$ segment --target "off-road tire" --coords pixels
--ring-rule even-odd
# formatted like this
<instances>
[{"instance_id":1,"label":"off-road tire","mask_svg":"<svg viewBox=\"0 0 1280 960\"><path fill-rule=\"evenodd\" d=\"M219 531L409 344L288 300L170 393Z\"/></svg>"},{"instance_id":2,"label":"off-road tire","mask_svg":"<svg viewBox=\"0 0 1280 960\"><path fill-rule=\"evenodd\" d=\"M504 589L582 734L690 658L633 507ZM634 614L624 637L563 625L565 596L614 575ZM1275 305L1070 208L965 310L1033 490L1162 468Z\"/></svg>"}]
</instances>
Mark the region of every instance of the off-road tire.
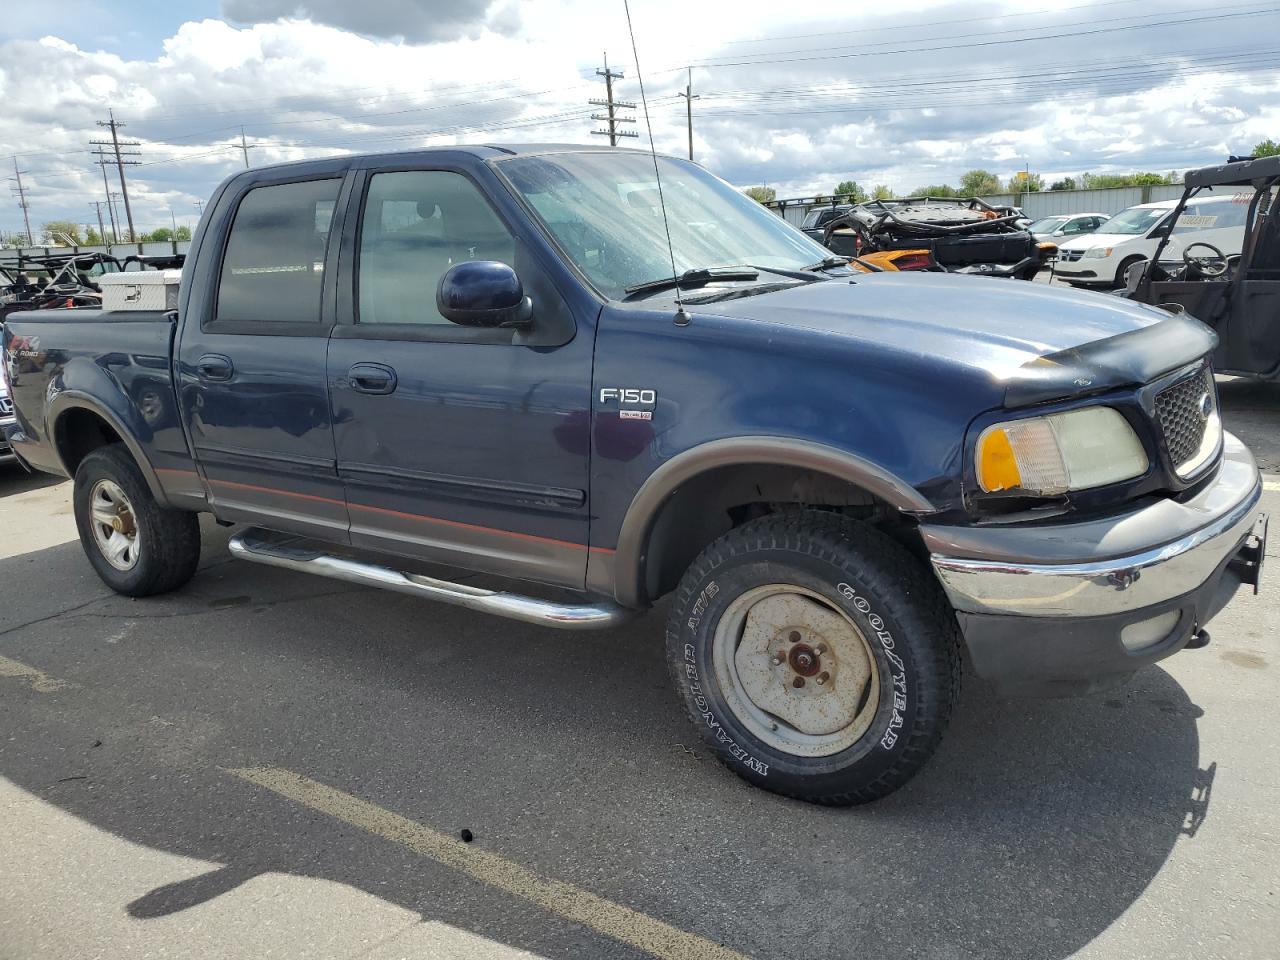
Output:
<instances>
[{"instance_id":1,"label":"off-road tire","mask_svg":"<svg viewBox=\"0 0 1280 960\"><path fill-rule=\"evenodd\" d=\"M96 449L85 456L75 473L73 497L74 512L82 546L89 561L102 580L114 591L131 597L142 597L173 591L190 580L198 565L200 553L200 535L197 515L193 512L164 508L156 501L132 456L122 444L116 443ZM113 481L128 498L139 534L138 558L132 569L125 571L115 568L100 551L92 532L90 495L94 485L102 479Z\"/></svg>"},{"instance_id":2,"label":"off-road tire","mask_svg":"<svg viewBox=\"0 0 1280 960\"><path fill-rule=\"evenodd\" d=\"M877 800L902 786L918 771L938 746L958 696L961 670L960 635L954 615L940 587L923 563L890 537L866 525L832 513L807 511L766 517L742 525L710 544L689 567L677 588L667 625L667 653L674 681L707 747L730 769L753 784L784 795L826 805L849 805ZM714 670L712 647L717 624L735 598L764 584L792 583L812 592L849 617L871 647L879 675L879 703L870 726L853 745L825 757L797 757L755 737L729 706Z\"/></svg>"}]
</instances>

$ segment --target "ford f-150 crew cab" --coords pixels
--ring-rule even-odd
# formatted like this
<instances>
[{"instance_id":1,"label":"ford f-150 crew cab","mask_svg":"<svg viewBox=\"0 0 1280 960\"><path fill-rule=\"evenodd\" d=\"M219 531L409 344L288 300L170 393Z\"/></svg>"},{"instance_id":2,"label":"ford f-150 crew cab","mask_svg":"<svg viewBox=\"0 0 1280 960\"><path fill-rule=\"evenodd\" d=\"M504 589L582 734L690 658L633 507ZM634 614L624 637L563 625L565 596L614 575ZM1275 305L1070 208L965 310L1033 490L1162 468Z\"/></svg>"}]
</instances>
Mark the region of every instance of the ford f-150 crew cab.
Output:
<instances>
[{"instance_id":1,"label":"ford f-150 crew cab","mask_svg":"<svg viewBox=\"0 0 1280 960\"><path fill-rule=\"evenodd\" d=\"M133 597L177 589L194 574L200 548L197 512L243 527L230 540L234 555L564 628L609 627L669 594L665 645L678 692L710 750L739 775L768 789L832 805L876 799L904 783L937 746L958 693L964 648L975 672L1007 691L1067 693L1100 688L1176 651L1209 642L1204 626L1243 581L1256 586L1265 532L1259 475L1248 449L1222 429L1210 359L1216 335L1194 319L1116 298L969 276L856 272L800 232L693 163L613 148L472 146L313 161L247 170L217 188L191 244L175 312L52 310L14 314L3 331L4 363L17 413L8 440L26 465L74 478L74 510L87 558L108 586Z\"/></svg>"}]
</instances>

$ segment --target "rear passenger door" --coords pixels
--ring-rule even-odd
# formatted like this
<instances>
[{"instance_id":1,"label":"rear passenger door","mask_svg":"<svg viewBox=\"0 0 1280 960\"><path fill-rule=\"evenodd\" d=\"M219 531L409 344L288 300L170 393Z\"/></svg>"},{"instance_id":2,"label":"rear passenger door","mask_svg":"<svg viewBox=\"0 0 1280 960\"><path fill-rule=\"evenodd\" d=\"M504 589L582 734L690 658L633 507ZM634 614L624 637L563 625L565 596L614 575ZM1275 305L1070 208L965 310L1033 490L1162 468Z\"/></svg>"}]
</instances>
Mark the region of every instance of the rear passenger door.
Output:
<instances>
[{"instance_id":1,"label":"rear passenger door","mask_svg":"<svg viewBox=\"0 0 1280 960\"><path fill-rule=\"evenodd\" d=\"M344 280L328 360L339 475L346 486L353 545L474 569L580 588L585 580L589 517L587 500L593 331L598 302L576 315L523 231L528 229L512 203L500 208L495 176L484 169L443 165L410 169L369 169L352 196L359 223L350 236L354 283L347 287L347 253L343 259ZM497 260L514 267L534 308L530 330L463 327L443 319L436 307L436 287L449 267L470 260Z\"/></svg>"},{"instance_id":2,"label":"rear passenger door","mask_svg":"<svg viewBox=\"0 0 1280 960\"><path fill-rule=\"evenodd\" d=\"M333 313L331 298L337 243L329 244L330 235L340 228L336 217L344 184L343 171L331 175L253 184L228 206L222 222L211 227L215 235L206 238L195 268L216 261L212 275L194 278L210 291L202 315L186 317L178 353L178 380L184 423L217 516L342 541L347 539L347 517L342 488L336 472L332 422L326 380L326 354Z\"/></svg>"}]
</instances>

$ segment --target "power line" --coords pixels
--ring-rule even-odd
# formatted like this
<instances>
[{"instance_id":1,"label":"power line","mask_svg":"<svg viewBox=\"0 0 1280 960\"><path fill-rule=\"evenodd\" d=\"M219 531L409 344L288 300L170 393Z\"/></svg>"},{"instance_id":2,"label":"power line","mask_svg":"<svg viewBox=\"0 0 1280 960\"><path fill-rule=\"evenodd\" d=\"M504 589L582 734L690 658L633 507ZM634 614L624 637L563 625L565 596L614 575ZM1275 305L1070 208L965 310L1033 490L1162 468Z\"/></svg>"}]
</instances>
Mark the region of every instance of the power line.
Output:
<instances>
[{"instance_id":1,"label":"power line","mask_svg":"<svg viewBox=\"0 0 1280 960\"><path fill-rule=\"evenodd\" d=\"M636 104L614 100L613 81L624 77L623 72L609 70L606 52L604 56L604 67L595 71L598 76L604 77L606 85L606 99L589 99L589 104L606 108L607 114L591 114L591 119L606 122L608 128L591 131L592 135L608 135L611 145L616 147L619 137L636 137L637 133L633 130L620 129L619 124L636 122L632 117L619 115L617 111L621 109L634 109Z\"/></svg>"},{"instance_id":2,"label":"power line","mask_svg":"<svg viewBox=\"0 0 1280 960\"><path fill-rule=\"evenodd\" d=\"M889 50L870 50L863 47L842 47L806 48L774 53L804 53L828 50L852 50L847 53L825 53L813 56L777 57L770 54L751 55L751 59L730 60L726 58L710 58L692 64L704 67L758 66L767 64L807 62L891 55L907 53L915 55L945 50L981 48L1050 40L1091 36L1165 26L1182 26L1187 24L1244 18L1276 13L1273 6L1257 10L1234 13L1218 13L1195 18L1184 18L1049 34L1039 36L984 40L970 43L946 44L929 47L901 47ZM884 42L864 46L882 46Z\"/></svg>"},{"instance_id":3,"label":"power line","mask_svg":"<svg viewBox=\"0 0 1280 960\"><path fill-rule=\"evenodd\" d=\"M115 163L118 171L122 196L128 223L128 233L130 242L134 241L136 237L124 170L126 165L135 165L140 161L132 160L125 160L123 156L138 156L141 152L134 150L121 151L121 146L132 147L140 146L139 141L127 141L122 144L118 136L118 130L126 124L115 120L113 110L109 110L109 121L97 121L97 125L108 127L111 131L111 145L114 151ZM91 141L91 145L104 147L109 144L105 141ZM97 162L106 163L106 159L101 159Z\"/></svg>"}]
</instances>

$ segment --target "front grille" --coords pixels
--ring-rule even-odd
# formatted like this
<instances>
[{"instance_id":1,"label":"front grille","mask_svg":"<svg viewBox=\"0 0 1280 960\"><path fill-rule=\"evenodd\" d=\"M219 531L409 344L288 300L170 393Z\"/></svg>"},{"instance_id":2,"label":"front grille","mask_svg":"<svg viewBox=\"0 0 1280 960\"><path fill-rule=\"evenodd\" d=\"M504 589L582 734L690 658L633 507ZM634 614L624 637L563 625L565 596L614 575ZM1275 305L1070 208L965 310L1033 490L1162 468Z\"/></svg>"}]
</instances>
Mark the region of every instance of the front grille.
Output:
<instances>
[{"instance_id":1,"label":"front grille","mask_svg":"<svg viewBox=\"0 0 1280 960\"><path fill-rule=\"evenodd\" d=\"M6 397L0 397L0 416L7 416L13 414L13 407L11 399Z\"/></svg>"},{"instance_id":2,"label":"front grille","mask_svg":"<svg viewBox=\"0 0 1280 960\"><path fill-rule=\"evenodd\" d=\"M1211 368L1207 366L1156 393L1155 402L1156 415L1161 427L1169 457L1180 477L1188 475L1204 461L1201 455L1206 432L1211 423L1216 423L1217 396Z\"/></svg>"},{"instance_id":3,"label":"front grille","mask_svg":"<svg viewBox=\"0 0 1280 960\"><path fill-rule=\"evenodd\" d=\"M1057 255L1058 259L1065 262L1074 262L1080 260L1083 256L1084 250L1064 250L1060 248Z\"/></svg>"}]
</instances>

